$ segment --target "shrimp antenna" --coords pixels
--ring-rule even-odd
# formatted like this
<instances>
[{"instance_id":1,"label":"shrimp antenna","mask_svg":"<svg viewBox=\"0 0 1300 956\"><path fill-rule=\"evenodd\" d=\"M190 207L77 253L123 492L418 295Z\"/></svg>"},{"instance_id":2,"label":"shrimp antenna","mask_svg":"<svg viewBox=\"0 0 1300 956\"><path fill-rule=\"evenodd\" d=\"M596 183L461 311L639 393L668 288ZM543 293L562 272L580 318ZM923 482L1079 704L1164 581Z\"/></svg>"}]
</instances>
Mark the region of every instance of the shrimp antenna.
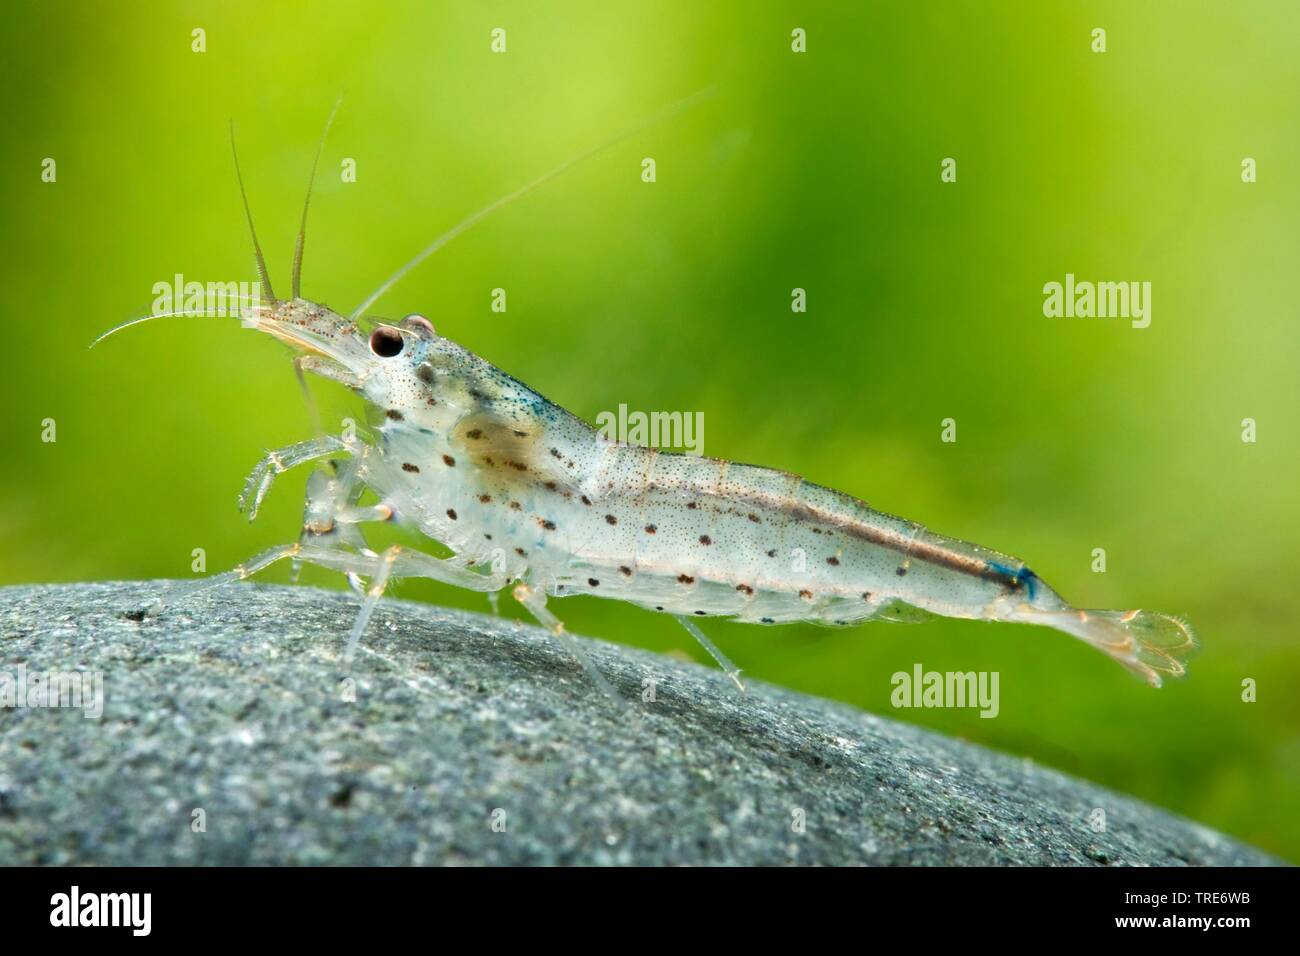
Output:
<instances>
[{"instance_id":1,"label":"shrimp antenna","mask_svg":"<svg viewBox=\"0 0 1300 956\"><path fill-rule=\"evenodd\" d=\"M300 281L307 220L314 182L318 166L329 131L342 101L341 96L336 102L329 115L319 141L312 166L302 212L301 222L295 245L292 276L292 295L294 299L300 298Z\"/></svg>"},{"instance_id":2,"label":"shrimp antenna","mask_svg":"<svg viewBox=\"0 0 1300 956\"><path fill-rule=\"evenodd\" d=\"M272 301L276 300L260 245L258 241L240 167L235 140L235 128L233 118L230 122L230 138L236 173L242 200L255 252L258 273L261 284Z\"/></svg>"},{"instance_id":3,"label":"shrimp antenna","mask_svg":"<svg viewBox=\"0 0 1300 956\"><path fill-rule=\"evenodd\" d=\"M341 95L329 113L317 147L313 161L301 217L300 227L295 244L292 273L292 297L297 300L300 296L301 271L307 220L314 182L318 166L329 131L342 101ZM300 359L294 361L295 374L307 408L314 432L318 437L324 435L318 406L307 382Z\"/></svg>"},{"instance_id":4,"label":"shrimp antenna","mask_svg":"<svg viewBox=\"0 0 1300 956\"><path fill-rule=\"evenodd\" d=\"M196 309L190 310L185 309L160 313L152 313L127 320L111 328L99 336L90 344L89 348L93 348L106 338L122 330L151 320L170 317L222 317L222 313L203 309ZM253 298L235 297L234 298L251 303L252 308L256 308L257 300Z\"/></svg>"},{"instance_id":5,"label":"shrimp antenna","mask_svg":"<svg viewBox=\"0 0 1300 956\"><path fill-rule=\"evenodd\" d=\"M574 166L659 122L696 105L714 94L716 88L710 87L682 99L649 118L589 148L506 195L488 204L434 240L392 275L358 306L352 312L348 319L355 321L381 297L416 267L436 251L493 213L563 173Z\"/></svg>"}]
</instances>

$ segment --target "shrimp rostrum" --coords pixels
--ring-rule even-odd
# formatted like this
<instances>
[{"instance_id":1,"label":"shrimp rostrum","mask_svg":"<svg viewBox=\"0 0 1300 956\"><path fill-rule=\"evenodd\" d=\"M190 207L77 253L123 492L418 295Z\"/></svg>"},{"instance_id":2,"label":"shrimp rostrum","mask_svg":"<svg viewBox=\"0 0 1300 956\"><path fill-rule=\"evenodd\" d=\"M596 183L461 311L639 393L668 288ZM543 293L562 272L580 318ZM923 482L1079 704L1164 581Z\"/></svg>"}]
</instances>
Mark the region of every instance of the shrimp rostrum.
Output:
<instances>
[{"instance_id":1,"label":"shrimp rostrum","mask_svg":"<svg viewBox=\"0 0 1300 956\"><path fill-rule=\"evenodd\" d=\"M332 460L311 476L301 537L203 583L240 580L283 558L345 573L363 598L347 651L353 651L387 585L401 577L423 577L493 594L505 589L567 645L604 690L609 688L548 606L548 599L581 594L611 598L676 617L739 684L738 671L699 629L697 619L717 617L766 626L794 622L849 625L867 621L906 621L929 615L1044 625L1081 639L1155 686L1184 673L1183 659L1195 646L1190 628L1175 617L1144 610L1082 610L1071 606L1019 559L928 531L922 525L872 509L858 499L778 470L612 442L585 422L442 334L422 315L385 323L362 316L365 307L448 237L435 241L349 317L299 296L300 234L292 297L259 302L244 322L294 348L299 368L348 387L372 406L378 424L367 437L324 436L269 453L254 471L240 501L253 516L276 475L299 464ZM396 521L445 546L452 556L441 558L399 545L375 553L364 541L366 523Z\"/></svg>"}]
</instances>

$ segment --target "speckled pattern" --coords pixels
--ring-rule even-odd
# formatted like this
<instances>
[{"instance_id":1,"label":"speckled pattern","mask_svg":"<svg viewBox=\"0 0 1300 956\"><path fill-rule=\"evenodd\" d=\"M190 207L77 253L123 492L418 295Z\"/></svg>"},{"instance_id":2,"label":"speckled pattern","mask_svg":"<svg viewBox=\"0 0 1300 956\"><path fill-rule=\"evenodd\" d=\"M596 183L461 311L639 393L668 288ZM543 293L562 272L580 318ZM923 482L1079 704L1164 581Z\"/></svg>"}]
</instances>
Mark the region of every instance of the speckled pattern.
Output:
<instances>
[{"instance_id":1,"label":"speckled pattern","mask_svg":"<svg viewBox=\"0 0 1300 956\"><path fill-rule=\"evenodd\" d=\"M590 641L593 657L640 713L620 712L600 695L546 632L513 622L400 601L383 602L354 665L346 667L340 653L357 605L352 596L306 588L238 585L217 589L142 622L137 609L168 585L158 582L0 588L4 668L103 670L107 704L99 721L70 710L0 709L0 863L167 864L1269 864L1275 861L1230 839L1127 798L1007 756L820 700L757 684L742 696L718 671ZM1097 806L1106 810L1107 832L1094 833L1086 818ZM206 813L206 833L190 828L195 807ZM654 703L639 703L646 680L656 680ZM355 679L355 703L344 700L344 678ZM805 832L792 829L796 809L804 811ZM504 811L504 833L491 827L497 810Z\"/></svg>"}]
</instances>

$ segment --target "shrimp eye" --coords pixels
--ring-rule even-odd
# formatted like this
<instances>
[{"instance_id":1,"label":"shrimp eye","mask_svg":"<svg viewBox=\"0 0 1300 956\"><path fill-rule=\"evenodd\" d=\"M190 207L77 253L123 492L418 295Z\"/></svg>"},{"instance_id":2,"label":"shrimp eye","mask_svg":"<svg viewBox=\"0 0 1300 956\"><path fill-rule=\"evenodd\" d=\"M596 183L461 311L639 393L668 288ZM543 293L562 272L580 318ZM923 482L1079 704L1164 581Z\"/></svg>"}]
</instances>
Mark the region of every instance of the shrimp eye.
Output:
<instances>
[{"instance_id":1,"label":"shrimp eye","mask_svg":"<svg viewBox=\"0 0 1300 956\"><path fill-rule=\"evenodd\" d=\"M388 358L397 356L402 352L404 345L404 339L401 333L390 327L385 326L375 329L370 338L370 347L373 353L381 357Z\"/></svg>"},{"instance_id":2,"label":"shrimp eye","mask_svg":"<svg viewBox=\"0 0 1300 956\"><path fill-rule=\"evenodd\" d=\"M426 332L431 336L436 334L434 327L430 320L425 316L418 314L412 314L405 317L402 324L407 328L420 331L421 333Z\"/></svg>"}]
</instances>

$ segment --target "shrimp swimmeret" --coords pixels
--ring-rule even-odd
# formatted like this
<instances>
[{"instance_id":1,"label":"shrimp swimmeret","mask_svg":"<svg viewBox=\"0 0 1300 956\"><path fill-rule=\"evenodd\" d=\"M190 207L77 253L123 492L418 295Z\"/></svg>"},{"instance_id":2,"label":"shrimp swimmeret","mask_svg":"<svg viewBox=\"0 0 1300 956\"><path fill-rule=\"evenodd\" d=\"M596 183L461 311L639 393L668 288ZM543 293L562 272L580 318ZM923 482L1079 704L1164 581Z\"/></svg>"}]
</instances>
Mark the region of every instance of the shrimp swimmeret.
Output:
<instances>
[{"instance_id":1,"label":"shrimp swimmeret","mask_svg":"<svg viewBox=\"0 0 1300 956\"><path fill-rule=\"evenodd\" d=\"M253 306L244 322L294 347L297 367L353 388L374 408L380 421L368 441L350 434L312 439L265 455L248 480L240 502L252 519L276 475L301 463L335 458L310 476L301 538L202 582L207 585L242 579L285 557L342 571L364 598L347 647L351 655L388 583L399 577L423 577L494 595L504 588L569 647L603 690L609 687L547 606L547 598L584 594L617 599L677 617L739 685L738 672L694 623L701 616L759 624L799 622L845 625L872 620L912 620L929 615L1046 625L1074 636L1109 655L1152 685L1185 672L1181 660L1195 645L1190 629L1180 619L1147 611L1080 610L1070 606L1020 560L928 531L920 524L874 510L855 498L782 471L610 442L585 422L444 336L422 315L391 323L367 320L360 314L418 261L504 201L498 201L426 248L349 317L298 296L303 233L295 255L292 297L276 299L257 248L265 302ZM363 524L395 520L448 547L453 556L441 559L400 545L378 553L365 546ZM379 504L359 503L368 490Z\"/></svg>"}]
</instances>

